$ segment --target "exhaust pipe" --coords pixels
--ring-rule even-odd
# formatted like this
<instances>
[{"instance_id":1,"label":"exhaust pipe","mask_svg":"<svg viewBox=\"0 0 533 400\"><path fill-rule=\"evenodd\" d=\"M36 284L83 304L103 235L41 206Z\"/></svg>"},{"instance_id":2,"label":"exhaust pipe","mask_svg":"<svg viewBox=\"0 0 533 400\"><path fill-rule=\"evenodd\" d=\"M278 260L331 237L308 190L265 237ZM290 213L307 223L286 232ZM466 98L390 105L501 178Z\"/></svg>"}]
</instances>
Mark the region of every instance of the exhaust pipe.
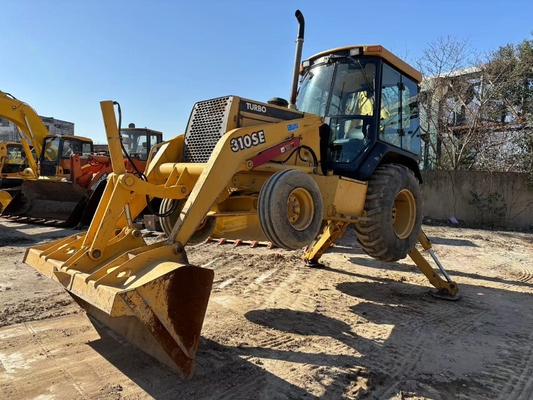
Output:
<instances>
[{"instance_id":1,"label":"exhaust pipe","mask_svg":"<svg viewBox=\"0 0 533 400\"><path fill-rule=\"evenodd\" d=\"M298 21L298 35L296 41L296 50L294 68L292 84L289 106L290 109L296 109L296 100L298 83L299 71L301 60L301 55L303 46L304 38L304 33L305 23L303 14L298 10L294 13Z\"/></svg>"}]
</instances>

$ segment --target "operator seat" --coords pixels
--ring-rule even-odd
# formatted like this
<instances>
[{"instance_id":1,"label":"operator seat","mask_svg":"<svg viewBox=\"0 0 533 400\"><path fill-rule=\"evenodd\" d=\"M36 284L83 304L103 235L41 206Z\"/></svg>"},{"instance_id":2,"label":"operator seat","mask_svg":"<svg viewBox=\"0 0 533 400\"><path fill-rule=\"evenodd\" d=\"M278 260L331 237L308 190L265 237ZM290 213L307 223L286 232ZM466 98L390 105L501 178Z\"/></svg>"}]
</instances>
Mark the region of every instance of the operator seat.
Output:
<instances>
[{"instance_id":1,"label":"operator seat","mask_svg":"<svg viewBox=\"0 0 533 400\"><path fill-rule=\"evenodd\" d=\"M372 91L363 91L355 92L350 95L345 104L345 115L354 115L369 116L373 115L373 107L374 99ZM355 139L362 140L367 139L364 130L363 121L359 119L347 121L345 128L345 132L344 139Z\"/></svg>"}]
</instances>

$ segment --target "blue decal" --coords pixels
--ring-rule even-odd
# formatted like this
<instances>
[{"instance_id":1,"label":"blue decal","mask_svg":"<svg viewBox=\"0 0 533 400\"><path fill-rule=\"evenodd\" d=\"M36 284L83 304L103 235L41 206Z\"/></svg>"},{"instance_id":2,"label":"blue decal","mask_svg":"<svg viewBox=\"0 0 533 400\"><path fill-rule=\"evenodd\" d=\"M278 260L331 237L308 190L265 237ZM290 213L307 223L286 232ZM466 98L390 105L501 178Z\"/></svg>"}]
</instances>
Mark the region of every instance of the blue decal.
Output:
<instances>
[{"instance_id":1,"label":"blue decal","mask_svg":"<svg viewBox=\"0 0 533 400\"><path fill-rule=\"evenodd\" d=\"M299 127L298 123L295 123L287 125L287 128L288 132L294 131L295 130L299 128Z\"/></svg>"}]
</instances>

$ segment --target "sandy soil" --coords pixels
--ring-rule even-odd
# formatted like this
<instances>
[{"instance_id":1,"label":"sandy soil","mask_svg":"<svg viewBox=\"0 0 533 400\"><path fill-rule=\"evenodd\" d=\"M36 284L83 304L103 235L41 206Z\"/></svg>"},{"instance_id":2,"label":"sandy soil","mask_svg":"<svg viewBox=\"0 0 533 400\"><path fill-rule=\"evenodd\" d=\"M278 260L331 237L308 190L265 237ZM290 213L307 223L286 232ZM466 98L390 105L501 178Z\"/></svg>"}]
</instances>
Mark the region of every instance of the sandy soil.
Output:
<instances>
[{"instance_id":1,"label":"sandy soil","mask_svg":"<svg viewBox=\"0 0 533 400\"><path fill-rule=\"evenodd\" d=\"M211 263L216 275L197 359L197 375L190 381L182 380L165 367L98 324L94 325L58 285L21 262L26 247L72 233L64 230L1 221L0 229L0 398L13 399L313 399L533 399L533 235L442 227L425 227L442 262L459 285L462 298L458 303L438 300L429 295L430 285L408 258L399 263L384 264L368 257L356 246L354 234L348 233L323 259L327 267L309 270L300 263L299 253L240 246L205 244L188 248L189 261L199 264Z\"/></svg>"}]
</instances>

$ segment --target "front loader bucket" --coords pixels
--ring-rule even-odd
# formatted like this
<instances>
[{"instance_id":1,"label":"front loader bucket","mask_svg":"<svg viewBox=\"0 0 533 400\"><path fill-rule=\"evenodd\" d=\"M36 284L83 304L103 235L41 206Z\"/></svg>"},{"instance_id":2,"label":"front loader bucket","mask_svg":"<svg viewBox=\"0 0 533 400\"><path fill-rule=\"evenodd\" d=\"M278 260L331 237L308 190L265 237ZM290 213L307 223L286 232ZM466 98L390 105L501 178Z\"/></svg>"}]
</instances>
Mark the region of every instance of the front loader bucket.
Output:
<instances>
[{"instance_id":1,"label":"front loader bucket","mask_svg":"<svg viewBox=\"0 0 533 400\"><path fill-rule=\"evenodd\" d=\"M58 224L66 226L73 226L77 224L83 212L87 198L88 190L78 185L67 182L63 182L44 180L27 180L21 185L20 190L14 197L2 213L3 216L33 220L31 219L54 221Z\"/></svg>"},{"instance_id":2,"label":"front loader bucket","mask_svg":"<svg viewBox=\"0 0 533 400\"><path fill-rule=\"evenodd\" d=\"M69 293L88 314L152 356L189 378L193 376L195 356L213 282L214 272L209 269L189 265L184 250L176 251L175 246L168 246L163 242L142 246L142 238L124 234L116 238L115 249L120 248L121 252L111 256L99 263L89 259L87 253L68 256L82 244L84 235L76 235L28 249L24 261L38 270L60 282Z\"/></svg>"}]
</instances>

